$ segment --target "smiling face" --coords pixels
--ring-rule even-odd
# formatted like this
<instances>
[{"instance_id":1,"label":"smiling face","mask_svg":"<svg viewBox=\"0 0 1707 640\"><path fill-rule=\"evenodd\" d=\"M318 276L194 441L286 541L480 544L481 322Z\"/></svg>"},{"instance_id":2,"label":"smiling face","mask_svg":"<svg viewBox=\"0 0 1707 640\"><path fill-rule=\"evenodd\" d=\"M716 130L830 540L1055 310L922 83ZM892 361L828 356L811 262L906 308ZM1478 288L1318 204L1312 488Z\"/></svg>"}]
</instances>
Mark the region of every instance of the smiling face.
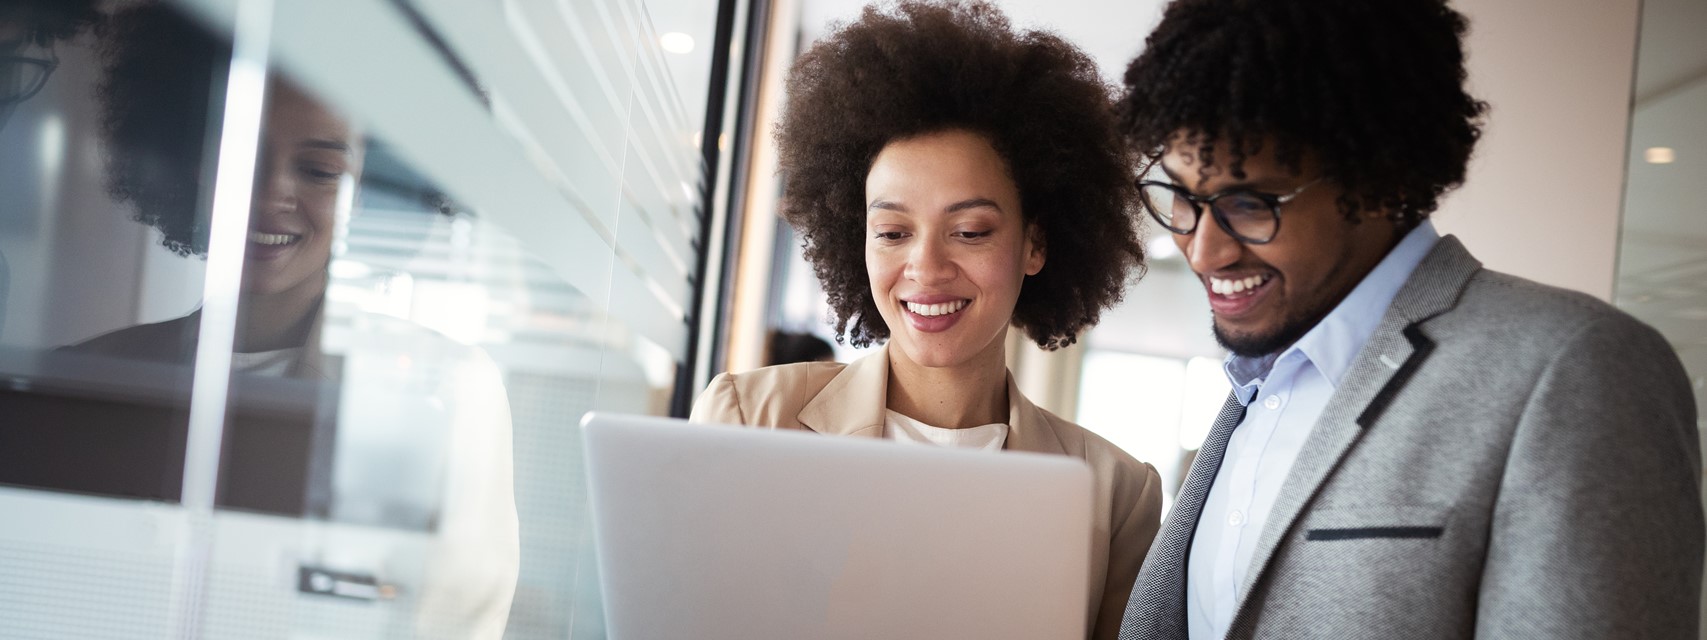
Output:
<instances>
[{"instance_id":1,"label":"smiling face","mask_svg":"<svg viewBox=\"0 0 1707 640\"><path fill-rule=\"evenodd\" d=\"M1044 265L1044 253L1022 216L1018 189L1003 159L983 136L965 131L953 130L892 141L875 158L866 180L866 228L865 257L873 300L891 332L891 359L933 368L1002 362L1003 341L1026 275L1036 274Z\"/></svg>"},{"instance_id":2,"label":"smiling face","mask_svg":"<svg viewBox=\"0 0 1707 640\"><path fill-rule=\"evenodd\" d=\"M1398 240L1394 224L1380 212L1364 212L1356 223L1342 215L1336 202L1342 191L1332 180L1322 180L1281 207L1278 234L1268 244L1252 245L1239 242L1213 221L1206 209L1193 234L1173 237L1208 294L1216 339L1233 353L1252 357L1284 350L1315 326L1374 268ZM1170 180L1203 197L1236 188L1279 195L1289 193L1322 177L1307 153L1301 171L1296 174L1275 160L1267 143L1263 151L1244 160L1244 179L1235 178L1224 166L1211 163L1207 179L1201 179L1195 144L1174 144L1160 162ZM1220 144L1212 157L1230 158L1230 149Z\"/></svg>"},{"instance_id":3,"label":"smiling face","mask_svg":"<svg viewBox=\"0 0 1707 640\"><path fill-rule=\"evenodd\" d=\"M362 146L352 127L318 101L283 80L271 83L259 152L243 278L243 292L250 295L268 295L294 291L315 290L323 287L331 251L341 190L352 189L360 174Z\"/></svg>"}]
</instances>

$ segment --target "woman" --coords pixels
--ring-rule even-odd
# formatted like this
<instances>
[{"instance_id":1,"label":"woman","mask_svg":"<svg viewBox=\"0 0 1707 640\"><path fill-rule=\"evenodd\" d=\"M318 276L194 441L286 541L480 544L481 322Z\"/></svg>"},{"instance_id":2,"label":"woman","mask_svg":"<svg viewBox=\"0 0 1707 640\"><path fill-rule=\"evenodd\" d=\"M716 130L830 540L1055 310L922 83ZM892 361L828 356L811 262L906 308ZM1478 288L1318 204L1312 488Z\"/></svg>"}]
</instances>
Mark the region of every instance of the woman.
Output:
<instances>
[{"instance_id":1,"label":"woman","mask_svg":"<svg viewBox=\"0 0 1707 640\"><path fill-rule=\"evenodd\" d=\"M1106 88L1088 57L1050 33L1014 33L1000 12L987 4L904 2L888 10L872 7L805 53L791 72L787 110L779 132L785 188L784 215L799 232L835 315L838 332L858 345L887 340L886 347L850 365L807 363L720 375L697 401L692 419L976 448L1072 455L1090 463L1095 479L1093 563L1087 617L1091 638L1116 638L1128 594L1159 523L1160 485L1155 470L1086 430L1037 407L1020 394L1005 367L1004 341L1011 324L1048 350L1072 344L1123 291L1128 273L1143 263L1130 206L1130 165L1118 143Z\"/></svg>"},{"instance_id":2,"label":"woman","mask_svg":"<svg viewBox=\"0 0 1707 640\"><path fill-rule=\"evenodd\" d=\"M519 527L513 492L510 415L499 370L485 353L400 319L345 310L348 326L331 327L325 310L331 260L361 179L366 141L353 122L283 75L274 73L266 86L232 349L233 395L263 378L290 378L325 383L340 390L330 454L316 448L309 467L329 467L329 494L312 505L309 495L255 502L229 490L236 477L252 478L269 495L299 491L303 469L279 470L258 463L290 456L249 446L245 426L232 418L226 434L220 508L326 519L340 523L432 532L423 545L413 532L385 539L402 543L356 548L344 527L298 549L302 562L361 573L379 566L405 576L418 564L422 576L405 585L415 634L430 637L500 638L505 630L519 570ZM109 191L117 201L130 205L136 220L157 229L162 245L182 256L207 256L208 219L201 204L207 106L230 57L230 46L165 4L131 4L114 15L104 44L103 133L109 149ZM198 348L202 311L173 319L119 329L64 349L69 354L191 365Z\"/></svg>"}]
</instances>

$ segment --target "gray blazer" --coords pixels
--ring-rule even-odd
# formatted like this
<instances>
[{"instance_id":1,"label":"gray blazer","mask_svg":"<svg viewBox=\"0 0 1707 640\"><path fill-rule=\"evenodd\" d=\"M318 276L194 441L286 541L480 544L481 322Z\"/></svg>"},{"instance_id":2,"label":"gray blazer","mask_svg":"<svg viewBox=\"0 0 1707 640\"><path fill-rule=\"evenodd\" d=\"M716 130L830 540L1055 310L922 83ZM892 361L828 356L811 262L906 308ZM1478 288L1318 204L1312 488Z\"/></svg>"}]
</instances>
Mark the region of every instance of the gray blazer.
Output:
<instances>
[{"instance_id":1,"label":"gray blazer","mask_svg":"<svg viewBox=\"0 0 1707 640\"><path fill-rule=\"evenodd\" d=\"M1696 409L1686 374L1665 340L1656 331L1599 300L1483 269L1454 237L1444 237L1406 282L1315 426L1287 479L1259 538L1229 638L1693 638L1698 637L1704 538ZM1168 522L1140 572L1120 635L1122 639L1187 638L1184 580L1158 581L1158 575L1184 576L1181 557L1159 557Z\"/></svg>"}]
</instances>

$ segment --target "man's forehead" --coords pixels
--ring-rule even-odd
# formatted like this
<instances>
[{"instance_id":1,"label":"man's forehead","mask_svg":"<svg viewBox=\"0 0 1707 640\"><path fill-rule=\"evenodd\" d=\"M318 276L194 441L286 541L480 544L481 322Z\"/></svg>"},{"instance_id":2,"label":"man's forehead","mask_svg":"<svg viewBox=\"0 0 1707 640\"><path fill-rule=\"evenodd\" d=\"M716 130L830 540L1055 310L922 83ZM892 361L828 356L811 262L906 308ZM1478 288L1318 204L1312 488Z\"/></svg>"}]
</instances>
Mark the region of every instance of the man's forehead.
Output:
<instances>
[{"instance_id":1,"label":"man's forehead","mask_svg":"<svg viewBox=\"0 0 1707 640\"><path fill-rule=\"evenodd\" d=\"M1230 144L1223 140L1219 141L1209 150L1204 150L1198 140L1184 145L1176 140L1156 160L1153 169L1162 173L1171 181L1192 188L1212 188L1219 189L1237 186L1250 188L1275 189L1286 187L1317 170L1308 150L1301 150L1296 163L1283 162L1278 156L1276 144L1271 140L1256 148L1247 145L1243 154L1234 155Z\"/></svg>"}]
</instances>

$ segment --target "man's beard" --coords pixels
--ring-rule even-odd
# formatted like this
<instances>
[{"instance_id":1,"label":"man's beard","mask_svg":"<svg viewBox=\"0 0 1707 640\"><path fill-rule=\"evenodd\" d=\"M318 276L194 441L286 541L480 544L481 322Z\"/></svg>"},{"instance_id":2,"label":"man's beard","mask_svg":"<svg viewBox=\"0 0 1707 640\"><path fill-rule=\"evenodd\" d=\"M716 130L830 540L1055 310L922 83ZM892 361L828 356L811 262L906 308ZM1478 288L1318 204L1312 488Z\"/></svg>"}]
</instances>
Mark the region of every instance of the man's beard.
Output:
<instances>
[{"instance_id":1,"label":"man's beard","mask_svg":"<svg viewBox=\"0 0 1707 640\"><path fill-rule=\"evenodd\" d=\"M1217 343L1238 357L1260 357L1276 353L1290 346L1306 334L1325 317L1326 312L1316 314L1287 317L1278 329L1267 333L1257 334L1231 335L1224 331L1220 325L1212 320L1212 331Z\"/></svg>"}]
</instances>

